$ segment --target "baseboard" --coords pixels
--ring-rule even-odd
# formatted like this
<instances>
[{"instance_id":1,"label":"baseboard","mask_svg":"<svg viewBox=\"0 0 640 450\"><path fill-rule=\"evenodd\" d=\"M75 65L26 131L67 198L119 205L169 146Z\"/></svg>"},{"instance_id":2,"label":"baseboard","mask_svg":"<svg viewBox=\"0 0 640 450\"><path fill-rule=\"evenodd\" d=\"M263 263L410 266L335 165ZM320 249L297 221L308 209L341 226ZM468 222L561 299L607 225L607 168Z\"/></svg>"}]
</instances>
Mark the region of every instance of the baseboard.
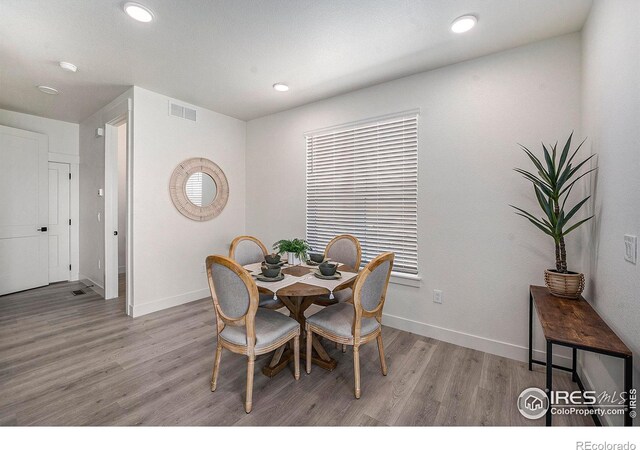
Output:
<instances>
[{"instance_id":1,"label":"baseboard","mask_svg":"<svg viewBox=\"0 0 640 450\"><path fill-rule=\"evenodd\" d=\"M182 294L176 296L168 297L137 305L135 303L132 307L130 315L135 318L158 311L205 298L210 296L210 292L208 288L204 289L193 291Z\"/></svg>"},{"instance_id":2,"label":"baseboard","mask_svg":"<svg viewBox=\"0 0 640 450\"><path fill-rule=\"evenodd\" d=\"M584 365L579 362L577 369L579 375L583 383L585 390L593 391L597 391L594 384L592 379L589 374L585 369ZM603 426L616 426L611 420L610 415L603 415L599 416L599 418ZM580 361L580 358L577 359Z\"/></svg>"},{"instance_id":3,"label":"baseboard","mask_svg":"<svg viewBox=\"0 0 640 450\"><path fill-rule=\"evenodd\" d=\"M105 294L104 287L100 284L88 277L83 275L79 275L79 280L88 287L99 295L104 298Z\"/></svg>"},{"instance_id":4,"label":"baseboard","mask_svg":"<svg viewBox=\"0 0 640 450\"><path fill-rule=\"evenodd\" d=\"M526 347L491 339L420 322L400 317L387 314L383 314L383 324L390 327L446 342L468 348L524 362L528 362L528 348ZM563 355L554 354L554 364L559 364L566 367L571 367L571 359ZM546 360L546 352L539 350L534 350L534 359Z\"/></svg>"}]
</instances>

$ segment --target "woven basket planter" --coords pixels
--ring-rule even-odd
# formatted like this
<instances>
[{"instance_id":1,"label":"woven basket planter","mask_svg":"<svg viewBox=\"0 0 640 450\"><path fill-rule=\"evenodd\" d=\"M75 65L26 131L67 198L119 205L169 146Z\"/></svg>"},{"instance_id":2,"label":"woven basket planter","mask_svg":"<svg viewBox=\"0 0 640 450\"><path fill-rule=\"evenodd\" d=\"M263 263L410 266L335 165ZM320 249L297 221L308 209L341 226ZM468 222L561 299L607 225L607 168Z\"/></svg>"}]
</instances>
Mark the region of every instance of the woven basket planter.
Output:
<instances>
[{"instance_id":1,"label":"woven basket planter","mask_svg":"<svg viewBox=\"0 0 640 450\"><path fill-rule=\"evenodd\" d=\"M585 284L585 279L583 273L570 273L564 274L549 270L545 270L545 283L551 294L558 297L574 299L578 299L583 291Z\"/></svg>"}]
</instances>

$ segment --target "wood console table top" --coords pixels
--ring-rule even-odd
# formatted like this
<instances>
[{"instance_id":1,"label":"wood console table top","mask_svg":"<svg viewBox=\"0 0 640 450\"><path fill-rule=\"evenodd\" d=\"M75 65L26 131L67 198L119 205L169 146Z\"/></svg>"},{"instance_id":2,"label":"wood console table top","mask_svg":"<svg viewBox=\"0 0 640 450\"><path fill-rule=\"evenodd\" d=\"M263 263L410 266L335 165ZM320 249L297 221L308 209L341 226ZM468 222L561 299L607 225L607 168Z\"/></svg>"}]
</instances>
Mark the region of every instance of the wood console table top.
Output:
<instances>
[{"instance_id":1,"label":"wood console table top","mask_svg":"<svg viewBox=\"0 0 640 450\"><path fill-rule=\"evenodd\" d=\"M530 285L530 290L544 334L546 339L559 344L566 344L576 347L608 354L616 354L623 357L632 355L630 350L602 319L584 298L577 299L566 299L552 296L546 287Z\"/></svg>"}]
</instances>

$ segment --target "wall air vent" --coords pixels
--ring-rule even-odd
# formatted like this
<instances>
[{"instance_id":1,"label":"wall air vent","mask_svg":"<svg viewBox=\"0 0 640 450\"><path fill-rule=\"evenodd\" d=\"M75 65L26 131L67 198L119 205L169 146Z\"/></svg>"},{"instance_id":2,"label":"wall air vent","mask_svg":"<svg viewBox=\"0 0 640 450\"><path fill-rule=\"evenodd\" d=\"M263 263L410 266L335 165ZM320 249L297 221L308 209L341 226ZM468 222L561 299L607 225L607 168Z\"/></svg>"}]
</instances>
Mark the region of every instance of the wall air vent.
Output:
<instances>
[{"instance_id":1,"label":"wall air vent","mask_svg":"<svg viewBox=\"0 0 640 450\"><path fill-rule=\"evenodd\" d=\"M180 105L171 101L169 103L169 115L172 116L190 120L195 122L197 114L195 109L185 106Z\"/></svg>"}]
</instances>

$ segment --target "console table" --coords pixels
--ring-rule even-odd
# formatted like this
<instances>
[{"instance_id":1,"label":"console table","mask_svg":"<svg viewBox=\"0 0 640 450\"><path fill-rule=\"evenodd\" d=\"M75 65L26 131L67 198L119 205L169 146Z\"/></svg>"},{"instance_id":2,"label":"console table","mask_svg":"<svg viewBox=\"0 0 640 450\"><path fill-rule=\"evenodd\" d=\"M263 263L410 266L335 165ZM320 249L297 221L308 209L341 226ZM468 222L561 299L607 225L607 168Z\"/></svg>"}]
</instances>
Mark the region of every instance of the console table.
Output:
<instances>
[{"instance_id":1,"label":"console table","mask_svg":"<svg viewBox=\"0 0 640 450\"><path fill-rule=\"evenodd\" d=\"M555 368L572 372L572 380L584 391L584 386L577 373L577 350L589 351L621 358L624 362L624 392L629 393L632 388L632 353L629 349L601 318L586 300L582 296L578 299L566 299L552 296L546 287L531 285L530 289L529 320L529 370L532 371L532 363L546 365L546 393L552 392L552 369ZM533 313L534 303L546 342L546 362L533 359L533 344L532 340L533 326ZM552 361L553 344L572 348L572 368L554 365ZM632 426L632 420L629 395L626 395L625 405L624 426ZM551 426L551 407L546 414L546 425ZM600 425L599 417L594 416L595 424Z\"/></svg>"}]
</instances>

